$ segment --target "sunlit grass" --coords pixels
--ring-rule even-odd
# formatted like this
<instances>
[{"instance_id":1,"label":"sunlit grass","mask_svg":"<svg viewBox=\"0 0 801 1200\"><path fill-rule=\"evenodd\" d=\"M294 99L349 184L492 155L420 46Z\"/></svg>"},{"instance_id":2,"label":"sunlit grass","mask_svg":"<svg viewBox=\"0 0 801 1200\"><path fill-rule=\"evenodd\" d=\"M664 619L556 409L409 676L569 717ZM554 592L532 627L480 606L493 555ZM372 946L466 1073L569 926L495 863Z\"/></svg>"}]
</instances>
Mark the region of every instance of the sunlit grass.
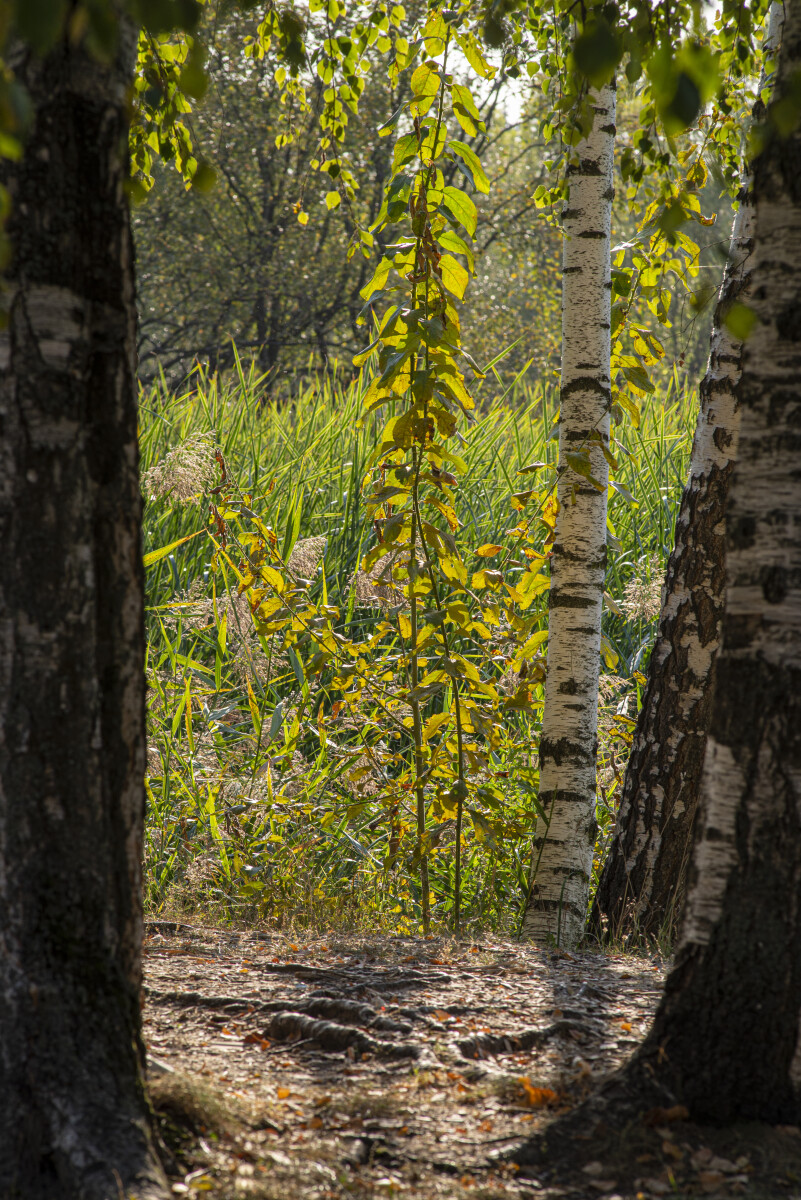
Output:
<instances>
[{"instance_id":1,"label":"sunlit grass","mask_svg":"<svg viewBox=\"0 0 801 1200\"><path fill-rule=\"evenodd\" d=\"M361 557L374 542L359 499L362 480L378 431L370 419L359 429L362 381L344 386L332 376L310 377L290 404L273 408L254 370L218 382L198 372L176 395L158 384L142 396L140 439L145 490L145 553L198 533L148 569L148 671L151 688L146 865L148 901L153 909L206 908L229 918L362 924L417 930L419 915L415 878L405 848L389 857L390 822L386 811L319 751L313 714L326 697L311 702L294 758L279 754L278 740L285 714L297 700L298 681L288 660L277 653L268 673L247 665L247 607L237 603L230 576L212 568L213 545L208 536L210 494L225 470L258 517L276 532L279 548L313 536L326 538L318 591L324 586L350 637L368 638L378 612L354 603L352 581ZM625 746L655 625L631 600L662 577L688 461L695 402L672 388L644 405L640 427L616 427L617 489L610 491L610 552L605 619L606 659L601 734L598 856L609 830ZM500 401L501 389L490 377L478 393L482 410L459 451L469 467L458 488L459 541L464 548L501 540L515 520L509 496L521 486L517 472L533 460L554 464L558 450L551 425L559 402L553 390L519 380ZM528 840L520 836L487 846L464 834L464 906L466 924L513 928L525 892ZM432 862L436 922L446 924L452 855L445 837ZM170 472L183 454L180 492L169 493ZM196 500L186 500L193 470L198 471Z\"/></svg>"}]
</instances>

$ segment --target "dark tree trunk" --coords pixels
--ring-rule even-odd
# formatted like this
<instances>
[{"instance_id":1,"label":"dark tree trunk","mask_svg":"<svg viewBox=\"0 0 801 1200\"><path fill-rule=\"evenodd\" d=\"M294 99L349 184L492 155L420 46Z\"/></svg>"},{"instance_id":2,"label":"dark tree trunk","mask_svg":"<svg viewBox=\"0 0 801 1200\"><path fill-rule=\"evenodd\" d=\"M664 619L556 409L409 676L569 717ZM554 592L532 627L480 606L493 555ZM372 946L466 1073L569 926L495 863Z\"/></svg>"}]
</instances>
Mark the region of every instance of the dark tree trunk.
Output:
<instances>
[{"instance_id":1,"label":"dark tree trunk","mask_svg":"<svg viewBox=\"0 0 801 1200\"><path fill-rule=\"evenodd\" d=\"M725 587L725 513L739 430L738 385L742 368L743 343L725 325L734 304L749 304L754 232L752 182L747 178L740 194L727 265L714 316L709 366L700 387L700 405L688 479L676 524L675 543L667 568L665 595L648 674L648 681L626 772L615 833L599 883L590 920L591 931L611 937L675 935L684 899L711 708L712 670L719 646ZM773 3L766 46L775 50L781 37L783 6ZM760 100L754 117L764 116Z\"/></svg>"},{"instance_id":2,"label":"dark tree trunk","mask_svg":"<svg viewBox=\"0 0 801 1200\"><path fill-rule=\"evenodd\" d=\"M740 387L741 424L737 463L732 476L726 525L726 602L721 645L715 669L712 718L703 775L702 797L680 947L654 1026L636 1063L646 1064L699 1119L723 1124L739 1118L795 1123L799 1117L799 1015L801 1011L801 128L787 138L772 140L755 163L754 188L756 225L751 303L758 320L745 346ZM788 5L777 87L792 92L801 63L801 3Z\"/></svg>"},{"instance_id":3,"label":"dark tree trunk","mask_svg":"<svg viewBox=\"0 0 801 1200\"><path fill-rule=\"evenodd\" d=\"M104 68L65 40L41 62L19 50L11 62L32 101L33 121L22 162L2 165L12 204L9 232L13 250L4 296L10 318L0 340L0 1052L0 1195L6 1200L109 1200L166 1196L166 1183L155 1155L143 1080L143 1048L140 1033L141 912L140 859L144 807L143 589L134 366L135 320L132 249L125 189L127 174L127 90L134 62L135 32L121 22L118 61Z\"/></svg>"}]
</instances>

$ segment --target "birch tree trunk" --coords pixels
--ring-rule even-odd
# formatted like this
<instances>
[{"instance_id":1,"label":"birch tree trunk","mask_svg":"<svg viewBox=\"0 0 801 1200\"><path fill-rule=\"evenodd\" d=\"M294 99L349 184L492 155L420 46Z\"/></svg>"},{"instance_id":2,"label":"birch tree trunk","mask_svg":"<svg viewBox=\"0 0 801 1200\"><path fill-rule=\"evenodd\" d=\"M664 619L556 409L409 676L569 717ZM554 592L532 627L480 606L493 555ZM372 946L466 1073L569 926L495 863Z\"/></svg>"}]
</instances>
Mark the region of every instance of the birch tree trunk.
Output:
<instances>
[{"instance_id":1,"label":"birch tree trunk","mask_svg":"<svg viewBox=\"0 0 801 1200\"><path fill-rule=\"evenodd\" d=\"M703 773L702 800L679 951L651 1032L639 1059L670 1087L696 1120L722 1124L738 1118L797 1123L799 1116L799 1016L801 1012L801 128L783 140L775 137L756 161L754 170L755 238L751 303L758 320L744 348L740 389L741 429L726 518L726 599L721 648L716 662L712 718ZM791 94L801 65L801 5L795 0L787 8L777 87ZM788 103L798 122L797 100Z\"/></svg>"},{"instance_id":2,"label":"birch tree trunk","mask_svg":"<svg viewBox=\"0 0 801 1200\"><path fill-rule=\"evenodd\" d=\"M140 889L144 759L143 592L134 363L135 321L132 247L126 198L128 98L136 41L132 27L120 20L121 49L113 65L102 67L67 36L43 61L15 47L11 66L31 97L32 123L21 162L1 164L13 207L8 228L13 254L3 294L10 318L0 340L0 803L0 1195L6 1200L109 1200L167 1196L167 1184L156 1158L144 1089L140 1010L142 915Z\"/></svg>"},{"instance_id":3,"label":"birch tree trunk","mask_svg":"<svg viewBox=\"0 0 801 1200\"><path fill-rule=\"evenodd\" d=\"M628 763L614 837L602 873L590 921L594 931L612 936L675 934L684 897L707 733L711 716L711 672L719 646L725 587L724 550L724 519L731 474L736 457L740 417L737 391L742 369L743 344L725 325L733 305L750 303L754 217L752 182L747 167L731 235L729 256L714 316L708 369L700 387L700 404L689 473L677 520L674 547L668 563L665 596L648 673L648 681ZM784 17L783 5L772 3L764 52L769 59L778 49ZM770 83L767 61L760 82L760 92ZM758 120L765 109L758 99L754 115Z\"/></svg>"},{"instance_id":4,"label":"birch tree trunk","mask_svg":"<svg viewBox=\"0 0 801 1200\"><path fill-rule=\"evenodd\" d=\"M608 466L601 447L608 446L611 399L610 358L611 275L610 246L616 92L614 82L590 94L593 111L592 131L576 148L569 170L569 197L563 216L565 235L563 258L563 339L561 384L559 505L551 565L548 662L540 753L540 803L545 813L536 826L530 895L522 925L523 938L574 945L584 930L595 836L597 709L602 603L605 573ZM592 480L575 468L587 457Z\"/></svg>"}]
</instances>

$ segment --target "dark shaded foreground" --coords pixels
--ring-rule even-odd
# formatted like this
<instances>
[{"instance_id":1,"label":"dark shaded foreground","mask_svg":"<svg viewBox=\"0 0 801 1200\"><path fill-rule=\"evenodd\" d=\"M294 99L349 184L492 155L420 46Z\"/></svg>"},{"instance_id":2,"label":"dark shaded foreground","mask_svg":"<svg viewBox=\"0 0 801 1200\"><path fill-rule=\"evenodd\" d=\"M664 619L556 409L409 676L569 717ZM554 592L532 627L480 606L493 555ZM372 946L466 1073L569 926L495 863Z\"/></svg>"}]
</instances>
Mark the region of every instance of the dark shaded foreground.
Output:
<instances>
[{"instance_id":1,"label":"dark shaded foreground","mask_svg":"<svg viewBox=\"0 0 801 1200\"><path fill-rule=\"evenodd\" d=\"M677 1112L652 1112L671 1099L662 1093L621 1095L617 1072L643 1040L663 986L662 964L645 958L602 954L558 955L490 938L478 944L394 937L316 937L310 940L154 922L147 927L145 1028L149 1047L151 1091L167 1144L174 1194L266 1200L371 1200L378 1197L568 1198L686 1196L801 1197L801 1134L749 1125L731 1133L692 1126Z\"/></svg>"}]
</instances>

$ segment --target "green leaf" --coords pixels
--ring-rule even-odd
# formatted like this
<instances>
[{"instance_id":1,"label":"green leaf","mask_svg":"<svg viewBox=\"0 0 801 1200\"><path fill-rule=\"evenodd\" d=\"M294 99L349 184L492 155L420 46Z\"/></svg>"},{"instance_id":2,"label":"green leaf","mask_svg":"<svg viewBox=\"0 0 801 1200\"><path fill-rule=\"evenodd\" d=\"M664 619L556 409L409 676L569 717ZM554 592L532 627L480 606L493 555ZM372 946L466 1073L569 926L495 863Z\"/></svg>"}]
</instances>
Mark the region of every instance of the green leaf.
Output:
<instances>
[{"instance_id":1,"label":"green leaf","mask_svg":"<svg viewBox=\"0 0 801 1200\"><path fill-rule=\"evenodd\" d=\"M490 189L490 182L476 153L466 144L456 139L452 139L449 143L449 149L461 159L466 167L476 190L482 193L488 193Z\"/></svg>"},{"instance_id":2,"label":"green leaf","mask_svg":"<svg viewBox=\"0 0 801 1200\"><path fill-rule=\"evenodd\" d=\"M492 79L497 72L497 68L491 66L483 53L480 43L474 34L467 32L456 32L456 39L459 46L473 69L481 78Z\"/></svg>"},{"instance_id":3,"label":"green leaf","mask_svg":"<svg viewBox=\"0 0 801 1200\"><path fill-rule=\"evenodd\" d=\"M191 185L192 189L204 193L213 189L216 183L217 174L214 168L203 160L199 161L191 179Z\"/></svg>"},{"instance_id":4,"label":"green leaf","mask_svg":"<svg viewBox=\"0 0 801 1200\"><path fill-rule=\"evenodd\" d=\"M602 491L603 487L598 480L594 478L591 472L591 463L587 452L573 452L565 451L564 456L565 460L570 468L579 475L587 479L596 490Z\"/></svg>"},{"instance_id":5,"label":"green leaf","mask_svg":"<svg viewBox=\"0 0 801 1200\"><path fill-rule=\"evenodd\" d=\"M279 700L274 709L271 719L269 730L269 740L271 741L275 739L279 732L283 721L283 702Z\"/></svg>"},{"instance_id":6,"label":"green leaf","mask_svg":"<svg viewBox=\"0 0 801 1200\"><path fill-rule=\"evenodd\" d=\"M642 365L636 365L623 367L623 372L626 378L632 386L641 391L649 394L654 392L654 386L645 369Z\"/></svg>"},{"instance_id":7,"label":"green leaf","mask_svg":"<svg viewBox=\"0 0 801 1200\"><path fill-rule=\"evenodd\" d=\"M472 274L475 272L475 257L471 246L452 229L447 229L434 236L438 244L441 248L463 254L467 259L469 268Z\"/></svg>"},{"instance_id":8,"label":"green leaf","mask_svg":"<svg viewBox=\"0 0 801 1200\"><path fill-rule=\"evenodd\" d=\"M420 686L409 691L404 698L409 703L417 702L419 703L427 701L444 690L445 684L438 681L428 685Z\"/></svg>"},{"instance_id":9,"label":"green leaf","mask_svg":"<svg viewBox=\"0 0 801 1200\"><path fill-rule=\"evenodd\" d=\"M288 657L297 681L300 688L303 689L306 683L306 678L302 663L295 651L293 647L289 647L287 651Z\"/></svg>"},{"instance_id":10,"label":"green leaf","mask_svg":"<svg viewBox=\"0 0 801 1200\"><path fill-rule=\"evenodd\" d=\"M38 54L43 55L55 44L62 32L68 8L66 0L18 0L15 5L14 22L18 36Z\"/></svg>"},{"instance_id":11,"label":"green leaf","mask_svg":"<svg viewBox=\"0 0 801 1200\"><path fill-rule=\"evenodd\" d=\"M610 486L629 504L638 509L639 505L632 493L622 484L614 480L610 480Z\"/></svg>"},{"instance_id":12,"label":"green leaf","mask_svg":"<svg viewBox=\"0 0 801 1200\"><path fill-rule=\"evenodd\" d=\"M471 198L462 190L452 186L447 186L444 190L444 196L440 208L451 220L463 226L471 238L475 235L477 224L477 209Z\"/></svg>"},{"instance_id":13,"label":"green leaf","mask_svg":"<svg viewBox=\"0 0 801 1200\"><path fill-rule=\"evenodd\" d=\"M369 300L375 292L379 291L384 287L392 265L392 260L384 256L379 263L373 275L366 285L361 289L360 294L364 300Z\"/></svg>"},{"instance_id":14,"label":"green leaf","mask_svg":"<svg viewBox=\"0 0 801 1200\"><path fill-rule=\"evenodd\" d=\"M702 45L688 42L674 55L669 44L664 44L651 56L647 68L659 112L668 134L676 134L690 126L695 120L702 107L717 91L720 83L719 57Z\"/></svg>"},{"instance_id":15,"label":"green leaf","mask_svg":"<svg viewBox=\"0 0 801 1200\"><path fill-rule=\"evenodd\" d=\"M620 59L622 47L612 30L604 19L588 21L583 32L577 38L573 48L573 57L579 71L596 87L600 87L609 82Z\"/></svg>"},{"instance_id":16,"label":"green leaf","mask_svg":"<svg viewBox=\"0 0 801 1200\"><path fill-rule=\"evenodd\" d=\"M493 851L497 851L498 847L493 826L479 811L471 807L467 808L473 824L477 840Z\"/></svg>"},{"instance_id":17,"label":"green leaf","mask_svg":"<svg viewBox=\"0 0 801 1200\"><path fill-rule=\"evenodd\" d=\"M377 131L379 137L383 137L387 136L392 132L396 125L405 108L405 104L401 104L392 115Z\"/></svg>"},{"instance_id":18,"label":"green leaf","mask_svg":"<svg viewBox=\"0 0 801 1200\"><path fill-rule=\"evenodd\" d=\"M155 550L149 552L143 556L143 563L146 568L152 565L166 557L177 547L200 535L204 531L200 530L194 533L178 539L175 541Z\"/></svg>"},{"instance_id":19,"label":"green leaf","mask_svg":"<svg viewBox=\"0 0 801 1200\"><path fill-rule=\"evenodd\" d=\"M330 211L338 208L341 202L341 197L339 191L331 191L326 194L325 201L327 209Z\"/></svg>"},{"instance_id":20,"label":"green leaf","mask_svg":"<svg viewBox=\"0 0 801 1200\"><path fill-rule=\"evenodd\" d=\"M468 88L458 84L454 84L451 90L454 114L468 136L475 136L479 131L484 129L484 124L474 100Z\"/></svg>"},{"instance_id":21,"label":"green leaf","mask_svg":"<svg viewBox=\"0 0 801 1200\"><path fill-rule=\"evenodd\" d=\"M397 171L397 169L417 156L419 145L416 133L409 133L400 138L396 143L393 152L393 172Z\"/></svg>"},{"instance_id":22,"label":"green leaf","mask_svg":"<svg viewBox=\"0 0 801 1200\"><path fill-rule=\"evenodd\" d=\"M632 285L633 273L633 269L612 269L611 273L613 290L614 294L626 297L630 294Z\"/></svg>"},{"instance_id":23,"label":"green leaf","mask_svg":"<svg viewBox=\"0 0 801 1200\"><path fill-rule=\"evenodd\" d=\"M745 341L752 332L757 321L757 314L752 308L736 300L730 307L724 318L724 323L729 332L740 341Z\"/></svg>"},{"instance_id":24,"label":"green leaf","mask_svg":"<svg viewBox=\"0 0 801 1200\"><path fill-rule=\"evenodd\" d=\"M413 95L413 99L410 109L413 115L420 117L424 115L429 111L440 88L441 78L428 63L422 63L413 73L410 83Z\"/></svg>"},{"instance_id":25,"label":"green leaf","mask_svg":"<svg viewBox=\"0 0 801 1200\"><path fill-rule=\"evenodd\" d=\"M218 693L221 689L222 666L225 654L227 637L227 613L223 613L218 629L217 641L215 651L215 687Z\"/></svg>"}]
</instances>

